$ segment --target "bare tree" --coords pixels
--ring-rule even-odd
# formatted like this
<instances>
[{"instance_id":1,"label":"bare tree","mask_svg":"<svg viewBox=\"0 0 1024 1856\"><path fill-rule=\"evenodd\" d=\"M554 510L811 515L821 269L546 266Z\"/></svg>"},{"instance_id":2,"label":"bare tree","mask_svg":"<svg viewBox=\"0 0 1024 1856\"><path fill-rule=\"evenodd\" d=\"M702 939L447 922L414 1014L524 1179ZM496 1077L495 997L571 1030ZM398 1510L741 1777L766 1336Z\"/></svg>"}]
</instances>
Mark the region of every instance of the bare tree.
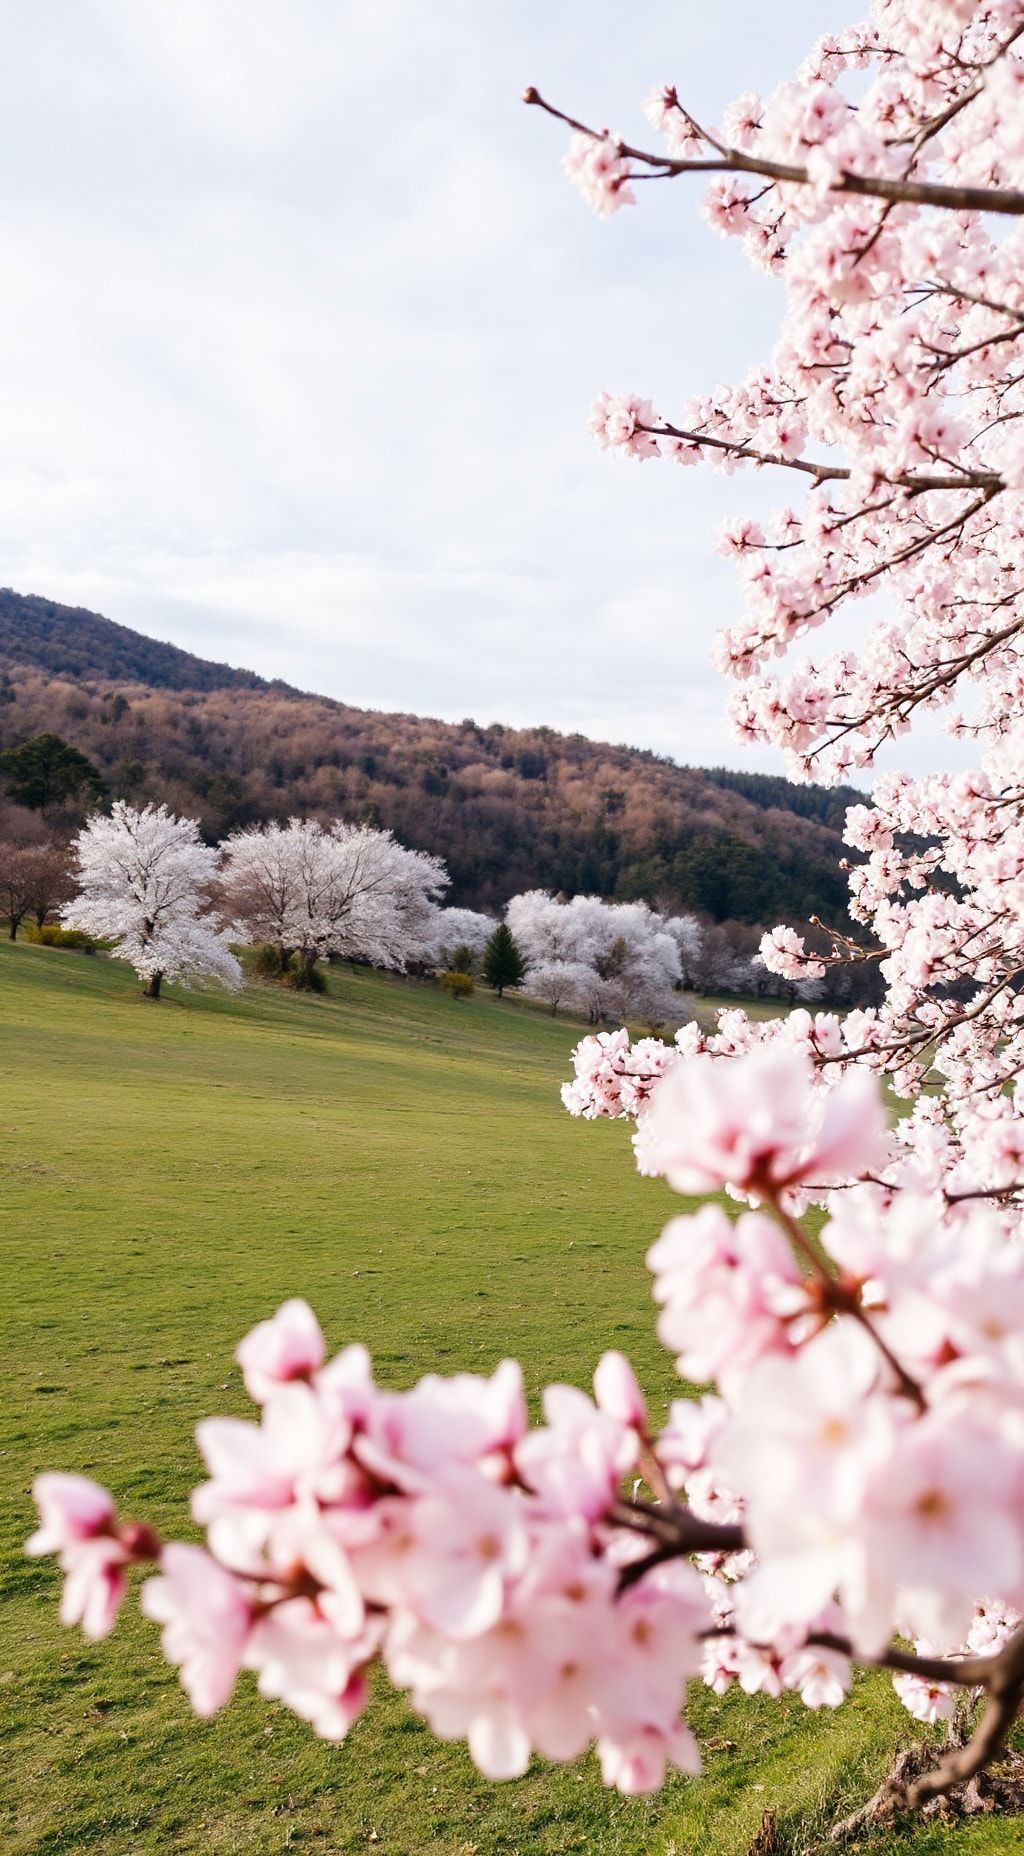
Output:
<instances>
[{"instance_id":1,"label":"bare tree","mask_svg":"<svg viewBox=\"0 0 1024 1856\"><path fill-rule=\"evenodd\" d=\"M68 841L55 837L40 843L25 847L23 852L26 876L29 910L39 928L74 895L76 886L72 866L71 848Z\"/></svg>"},{"instance_id":2,"label":"bare tree","mask_svg":"<svg viewBox=\"0 0 1024 1856\"><path fill-rule=\"evenodd\" d=\"M0 840L0 911L7 918L10 940L15 941L22 921L31 909L31 854L28 847L6 840Z\"/></svg>"},{"instance_id":3,"label":"bare tree","mask_svg":"<svg viewBox=\"0 0 1024 1856\"><path fill-rule=\"evenodd\" d=\"M523 989L530 996L551 1005L552 1016L556 1015L560 1005L564 1004L571 1009L589 1010L589 989L594 977L595 970L584 962L568 960L551 960L529 969Z\"/></svg>"}]
</instances>

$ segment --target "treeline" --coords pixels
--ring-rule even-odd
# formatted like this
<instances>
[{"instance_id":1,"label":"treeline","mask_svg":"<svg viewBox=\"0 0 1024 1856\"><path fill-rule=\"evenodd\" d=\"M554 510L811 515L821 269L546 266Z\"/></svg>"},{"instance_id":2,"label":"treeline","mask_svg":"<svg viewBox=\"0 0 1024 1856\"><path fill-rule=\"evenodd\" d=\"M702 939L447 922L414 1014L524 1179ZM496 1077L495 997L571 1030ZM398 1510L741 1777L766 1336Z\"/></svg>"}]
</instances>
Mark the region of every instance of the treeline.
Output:
<instances>
[{"instance_id":1,"label":"treeline","mask_svg":"<svg viewBox=\"0 0 1024 1856\"><path fill-rule=\"evenodd\" d=\"M498 991L521 986L528 996L585 1015L592 1024L639 1022L654 1030L687 1016L682 991L824 1001L834 1005L873 1002L863 986L863 962L808 980L780 980L761 961L757 928L703 922L691 914L664 915L644 901L612 902L595 896L557 897L535 889L510 898L503 922L482 911L443 905L449 879L441 859L403 847L391 833L370 826L295 820L243 829L216 847L204 844L196 820L176 817L163 806L138 809L116 799L108 811L96 806L73 839L53 834L22 842L0 836L0 913L6 915L12 941L28 916L34 924L34 940L113 951L137 969L149 998L159 998L163 979L216 980L233 990L242 984L241 947L256 975L304 990L324 990L323 961L342 958L404 972L433 973L455 998L472 991L476 972ZM50 800L85 789L90 768L55 736L44 736L0 757L0 774L26 790L45 766Z\"/></svg>"},{"instance_id":2,"label":"treeline","mask_svg":"<svg viewBox=\"0 0 1024 1856\"><path fill-rule=\"evenodd\" d=\"M9 663L0 690L0 751L40 732L55 731L93 762L111 799L165 804L178 813L198 816L204 836L211 842L264 818L339 816L392 829L405 844L443 856L451 874L454 903L497 909L512 895L532 887L625 900L646 897L723 922L803 921L811 912L841 922L845 903L839 834L833 827L778 804L766 807L692 770L650 754L538 729L515 729L361 711L322 699L267 689L166 690L53 675Z\"/></svg>"},{"instance_id":3,"label":"treeline","mask_svg":"<svg viewBox=\"0 0 1024 1856\"><path fill-rule=\"evenodd\" d=\"M838 832L842 833L847 806L865 802L865 794L862 790L847 786L828 788L817 785L798 785L779 776L715 767L704 771L704 778L726 790L735 792L764 810L784 809L827 825Z\"/></svg>"},{"instance_id":4,"label":"treeline","mask_svg":"<svg viewBox=\"0 0 1024 1856\"><path fill-rule=\"evenodd\" d=\"M382 965L442 964L450 981L465 980L495 927L493 915L461 906L436 906L450 880L442 858L400 844L392 832L362 822L270 821L232 833L216 850L203 840L197 818L178 818L161 805L138 808L110 795L97 766L57 734L46 731L0 753L0 902L14 937L26 913L44 930L48 913L64 900L71 844L59 821L89 813L88 825L77 834L77 853L102 851L110 870L123 874L124 857L110 854L119 844L134 857L140 833L148 847L130 896L140 903L147 950L160 914L150 890L150 855L185 856L222 892L227 919L246 926L246 938L275 946L279 972L290 973L294 955L306 984L319 958L344 952ZM644 898L628 901L581 893L569 898L534 887L509 900L506 920L521 939L527 967L553 1005L568 998L597 1018L610 1012L662 1022L669 990L684 984L705 992L770 994L774 981L757 954L764 926L665 908L664 889L655 908ZM828 983L814 993L835 1004L874 1003L877 984L875 962L829 969ZM710 855L705 865L695 858L689 876L728 881L731 865ZM71 919L72 929L110 938L106 895L94 920ZM198 916L188 920L179 952L188 968L195 953ZM238 964L214 934L216 962Z\"/></svg>"}]
</instances>

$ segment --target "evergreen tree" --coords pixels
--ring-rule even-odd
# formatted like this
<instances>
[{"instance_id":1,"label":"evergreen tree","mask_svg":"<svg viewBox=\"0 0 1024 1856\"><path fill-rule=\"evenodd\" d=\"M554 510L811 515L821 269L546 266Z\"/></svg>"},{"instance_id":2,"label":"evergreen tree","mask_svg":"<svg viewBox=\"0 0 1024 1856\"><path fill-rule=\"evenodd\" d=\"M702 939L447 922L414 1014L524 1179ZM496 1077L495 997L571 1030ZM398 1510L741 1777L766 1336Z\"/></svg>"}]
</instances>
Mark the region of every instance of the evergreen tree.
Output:
<instances>
[{"instance_id":1,"label":"evergreen tree","mask_svg":"<svg viewBox=\"0 0 1024 1856\"><path fill-rule=\"evenodd\" d=\"M485 948L482 971L485 981L501 995L506 987L514 988L520 984L525 974L525 962L509 927L503 923L498 923Z\"/></svg>"},{"instance_id":2,"label":"evergreen tree","mask_svg":"<svg viewBox=\"0 0 1024 1856\"><path fill-rule=\"evenodd\" d=\"M0 782L10 797L23 806L43 813L70 800L79 800L84 796L93 803L105 794L106 789L100 773L86 757L56 734L43 732L0 754Z\"/></svg>"}]
</instances>

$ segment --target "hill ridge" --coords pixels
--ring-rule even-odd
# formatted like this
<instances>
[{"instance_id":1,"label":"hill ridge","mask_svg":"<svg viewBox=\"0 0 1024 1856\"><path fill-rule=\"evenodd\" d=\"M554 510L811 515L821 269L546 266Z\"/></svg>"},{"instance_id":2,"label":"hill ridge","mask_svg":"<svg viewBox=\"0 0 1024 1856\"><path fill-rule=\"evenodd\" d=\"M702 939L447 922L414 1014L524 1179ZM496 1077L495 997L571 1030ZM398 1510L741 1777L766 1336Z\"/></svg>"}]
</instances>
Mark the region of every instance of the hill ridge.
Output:
<instances>
[{"instance_id":1,"label":"hill ridge","mask_svg":"<svg viewBox=\"0 0 1024 1856\"><path fill-rule=\"evenodd\" d=\"M0 658L66 675L108 676L118 681L141 681L150 687L205 690L234 687L290 690L292 686L263 678L256 673L203 658L167 641L153 639L87 608L66 606L37 594L20 594L7 586L0 589ZM91 653L91 660L86 671L81 659Z\"/></svg>"}]
</instances>

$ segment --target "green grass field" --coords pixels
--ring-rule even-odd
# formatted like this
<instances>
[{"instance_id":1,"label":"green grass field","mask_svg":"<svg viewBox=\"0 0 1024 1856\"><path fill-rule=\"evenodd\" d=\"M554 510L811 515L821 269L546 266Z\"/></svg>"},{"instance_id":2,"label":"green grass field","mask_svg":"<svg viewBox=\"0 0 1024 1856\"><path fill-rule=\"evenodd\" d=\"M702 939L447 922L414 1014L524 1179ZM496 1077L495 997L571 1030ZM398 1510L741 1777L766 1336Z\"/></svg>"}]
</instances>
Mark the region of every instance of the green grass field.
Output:
<instances>
[{"instance_id":1,"label":"green grass field","mask_svg":"<svg viewBox=\"0 0 1024 1856\"><path fill-rule=\"evenodd\" d=\"M778 1813L779 1851L802 1851L882 1777L894 1744L914 1731L883 1678L860 1679L851 1704L833 1716L694 1689L691 1718L705 1749L705 1776L672 1783L654 1800L623 1800L601 1788L593 1762L556 1770L537 1763L520 1783L490 1787L476 1776L461 1746L438 1746L385 1687L344 1747L327 1747L243 1682L233 1704L209 1725L195 1720L157 1647L155 1628L133 1615L99 1646L58 1627L54 1568L20 1555L32 1518L28 1486L41 1467L77 1469L111 1485L125 1510L181 1532L198 1466L190 1432L201 1415L246 1410L232 1350L248 1326L295 1292L309 1296L332 1344L365 1338L383 1379L403 1385L428 1368L488 1370L506 1353L522 1357L531 1394L552 1377L585 1382L603 1345L628 1350L658 1401L673 1393L672 1367L656 1344L643 1250L678 1199L634 1173L624 1127L572 1123L557 1102L576 1028L488 994L455 1004L425 984L336 969L328 999L251 989L239 999L174 991L160 1005L142 1003L127 969L103 959L5 943L0 950L0 1188L5 1255L2 1545L4 1594L0 1681L4 1856L363 1852L392 1856L531 1856L585 1850L597 1856L744 1856L765 1809ZM986 1818L954 1831L934 1822L859 1847L872 1853L1024 1850L1024 1828Z\"/></svg>"}]
</instances>

